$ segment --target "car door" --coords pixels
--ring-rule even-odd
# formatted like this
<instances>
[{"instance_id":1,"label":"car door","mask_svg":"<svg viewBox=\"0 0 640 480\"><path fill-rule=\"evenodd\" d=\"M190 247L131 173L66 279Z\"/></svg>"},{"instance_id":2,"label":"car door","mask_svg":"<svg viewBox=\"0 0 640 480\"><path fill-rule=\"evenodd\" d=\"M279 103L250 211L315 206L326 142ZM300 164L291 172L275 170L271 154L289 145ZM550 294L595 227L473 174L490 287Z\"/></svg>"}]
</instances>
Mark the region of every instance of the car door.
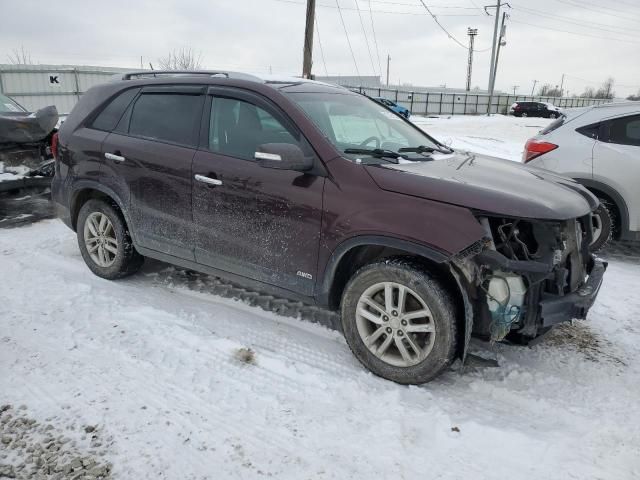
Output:
<instances>
[{"instance_id":1,"label":"car door","mask_svg":"<svg viewBox=\"0 0 640 480\"><path fill-rule=\"evenodd\" d=\"M103 146L105 177L112 179L114 189L127 197L132 230L137 242L140 246L176 257L194 260L193 245L193 226L191 212L191 164L197 148L204 97L204 87L194 86L162 86L158 87L144 87L122 118L114 131L105 139Z\"/></svg>"},{"instance_id":2,"label":"car door","mask_svg":"<svg viewBox=\"0 0 640 480\"><path fill-rule=\"evenodd\" d=\"M604 122L603 136L594 144L593 156L594 180L598 180L606 184L615 190L624 198L629 214L629 228L633 231L640 231L640 189L638 189L638 181L640 177L640 114L636 114L610 119Z\"/></svg>"},{"instance_id":3,"label":"car door","mask_svg":"<svg viewBox=\"0 0 640 480\"><path fill-rule=\"evenodd\" d=\"M304 172L263 168L253 159L259 145L269 143L291 143L300 147L307 156L315 156L311 147L300 132L280 110L261 96L233 89L211 88L205 109L201 147L195 156L193 164L193 218L195 229L195 258L199 263L305 295L312 295L316 273L322 213L322 197L325 179L317 172Z\"/></svg>"}]
</instances>

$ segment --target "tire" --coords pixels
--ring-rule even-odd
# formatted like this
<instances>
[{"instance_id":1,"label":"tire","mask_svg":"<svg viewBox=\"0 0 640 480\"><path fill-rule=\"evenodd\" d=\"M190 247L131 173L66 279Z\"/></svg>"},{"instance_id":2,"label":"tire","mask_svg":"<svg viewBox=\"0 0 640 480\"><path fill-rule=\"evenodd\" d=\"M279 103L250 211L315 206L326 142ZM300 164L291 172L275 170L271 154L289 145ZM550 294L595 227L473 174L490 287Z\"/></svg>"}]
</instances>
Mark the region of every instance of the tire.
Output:
<instances>
[{"instance_id":1,"label":"tire","mask_svg":"<svg viewBox=\"0 0 640 480\"><path fill-rule=\"evenodd\" d=\"M418 264L404 259L393 259L368 265L357 271L348 283L344 291L341 304L341 318L344 335L352 352L362 364L376 375L401 384L422 384L435 378L449 366L454 359L457 341L455 307L447 290ZM390 308L385 307L386 290L384 284L399 287L391 289ZM398 308L400 287L404 288L405 295L404 309ZM367 346L364 339L369 337L371 346ZM413 314L413 318L404 319L407 314ZM424 317L416 312L429 312ZM377 304L377 308L371 307L371 301ZM421 354L411 346L417 346ZM401 344L407 356L403 355Z\"/></svg>"},{"instance_id":2,"label":"tire","mask_svg":"<svg viewBox=\"0 0 640 480\"><path fill-rule=\"evenodd\" d=\"M614 219L612 213L612 207L608 201L604 199L600 199L600 204L598 208L594 213L593 217L594 227L598 232L597 237L594 237L589 248L592 253L595 253L603 249L608 244L612 237L614 223Z\"/></svg>"},{"instance_id":3,"label":"tire","mask_svg":"<svg viewBox=\"0 0 640 480\"><path fill-rule=\"evenodd\" d=\"M525 112L523 112L519 115L522 117L528 117L528 114Z\"/></svg>"},{"instance_id":4,"label":"tire","mask_svg":"<svg viewBox=\"0 0 640 480\"><path fill-rule=\"evenodd\" d=\"M83 258L88 267L95 275L110 280L125 277L138 271L144 262L144 258L134 248L129 231L122 215L115 207L103 200L95 199L90 199L80 209L76 228L79 247ZM88 250L92 246L92 251ZM104 223L104 227L100 226Z\"/></svg>"},{"instance_id":5,"label":"tire","mask_svg":"<svg viewBox=\"0 0 640 480\"><path fill-rule=\"evenodd\" d=\"M550 113L549 116L550 119L555 119L559 116L555 113Z\"/></svg>"}]
</instances>

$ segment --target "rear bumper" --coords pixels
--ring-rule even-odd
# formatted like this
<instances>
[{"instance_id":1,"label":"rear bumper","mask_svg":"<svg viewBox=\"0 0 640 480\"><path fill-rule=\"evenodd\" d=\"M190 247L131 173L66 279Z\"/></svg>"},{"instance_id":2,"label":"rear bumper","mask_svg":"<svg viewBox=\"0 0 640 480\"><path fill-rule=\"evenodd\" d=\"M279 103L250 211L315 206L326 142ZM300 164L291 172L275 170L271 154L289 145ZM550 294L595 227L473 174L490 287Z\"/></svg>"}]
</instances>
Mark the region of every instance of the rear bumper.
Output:
<instances>
[{"instance_id":1,"label":"rear bumper","mask_svg":"<svg viewBox=\"0 0 640 480\"><path fill-rule=\"evenodd\" d=\"M56 173L51 182L52 202L55 210L56 216L62 220L69 228L74 229L72 224L70 210L65 203L65 199L63 182L59 175Z\"/></svg>"},{"instance_id":2,"label":"rear bumper","mask_svg":"<svg viewBox=\"0 0 640 480\"><path fill-rule=\"evenodd\" d=\"M540 315L543 327L549 327L567 321L574 319L581 319L585 318L589 310L595 301L603 281L603 277L607 267L607 262L596 259L588 278L587 282L583 285L575 292L562 296L552 295L543 293L539 304L540 308Z\"/></svg>"}]
</instances>

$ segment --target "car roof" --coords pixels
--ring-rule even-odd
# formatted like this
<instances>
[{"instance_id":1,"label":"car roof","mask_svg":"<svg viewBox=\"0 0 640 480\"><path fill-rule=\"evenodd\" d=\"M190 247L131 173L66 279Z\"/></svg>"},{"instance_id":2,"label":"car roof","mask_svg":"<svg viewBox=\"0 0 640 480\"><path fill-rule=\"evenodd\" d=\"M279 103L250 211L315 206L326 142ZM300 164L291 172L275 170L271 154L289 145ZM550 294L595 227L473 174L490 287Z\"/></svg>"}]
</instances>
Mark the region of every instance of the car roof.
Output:
<instances>
[{"instance_id":1,"label":"car roof","mask_svg":"<svg viewBox=\"0 0 640 480\"><path fill-rule=\"evenodd\" d=\"M345 92L350 92L344 87L299 77L265 74L258 74L221 70L161 70L143 70L118 73L112 77L112 81L142 81L146 84L183 84L189 82L214 85L231 83L230 80L237 80L266 85L278 90L299 91L334 91L339 90Z\"/></svg>"}]
</instances>

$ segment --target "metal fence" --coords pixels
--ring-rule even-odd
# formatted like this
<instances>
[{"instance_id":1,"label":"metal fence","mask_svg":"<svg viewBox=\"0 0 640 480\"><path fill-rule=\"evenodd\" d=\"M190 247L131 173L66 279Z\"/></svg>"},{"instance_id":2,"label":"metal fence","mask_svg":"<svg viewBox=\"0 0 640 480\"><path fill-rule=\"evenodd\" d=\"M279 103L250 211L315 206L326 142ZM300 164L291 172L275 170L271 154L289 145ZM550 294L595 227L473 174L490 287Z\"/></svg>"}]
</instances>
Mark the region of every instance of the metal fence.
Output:
<instances>
[{"instance_id":1,"label":"metal fence","mask_svg":"<svg viewBox=\"0 0 640 480\"><path fill-rule=\"evenodd\" d=\"M347 86L352 90L371 96L387 98L409 109L412 114L421 115L463 115L486 114L490 108L490 113L507 114L511 105L518 101L528 101L547 102L561 108L572 108L593 105L610 102L612 100L584 98L550 97L499 94L494 96L489 108L489 95L478 93L435 92L428 92L406 91L394 89Z\"/></svg>"},{"instance_id":2,"label":"metal fence","mask_svg":"<svg viewBox=\"0 0 640 480\"><path fill-rule=\"evenodd\" d=\"M60 65L0 65L0 92L12 98L30 111L34 111L40 108L50 105L55 105L61 115L69 113L82 94L92 86L109 81L113 75L126 69L84 66Z\"/></svg>"}]
</instances>

